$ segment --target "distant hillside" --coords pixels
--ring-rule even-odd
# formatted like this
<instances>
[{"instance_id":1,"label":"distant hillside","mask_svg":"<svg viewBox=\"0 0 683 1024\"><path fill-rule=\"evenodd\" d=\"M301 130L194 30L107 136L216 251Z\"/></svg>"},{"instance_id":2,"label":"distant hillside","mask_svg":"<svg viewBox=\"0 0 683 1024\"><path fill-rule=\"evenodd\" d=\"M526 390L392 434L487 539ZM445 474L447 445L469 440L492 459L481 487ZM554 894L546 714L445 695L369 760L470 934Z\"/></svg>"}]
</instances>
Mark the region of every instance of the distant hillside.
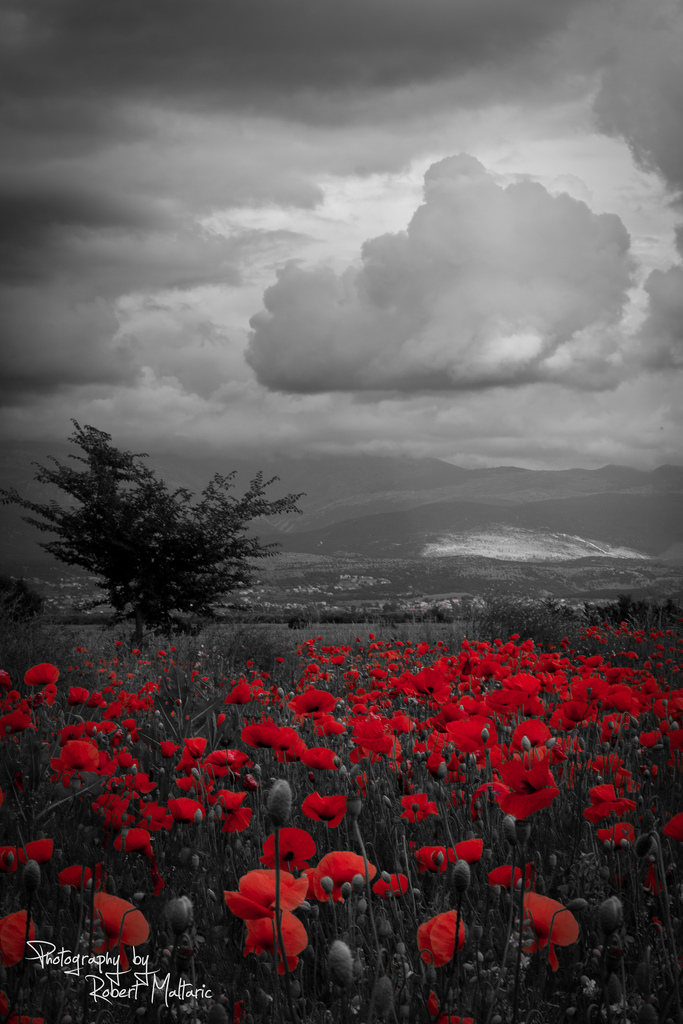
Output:
<instances>
[{"instance_id":1,"label":"distant hillside","mask_svg":"<svg viewBox=\"0 0 683 1024\"><path fill-rule=\"evenodd\" d=\"M281 538L284 550L328 554L344 551L377 557L415 557L425 553L428 545L439 545L442 553L465 551L464 537L499 531L503 538L512 531L543 534L544 538L562 535L589 543L572 557L603 553L613 557L613 549L627 549L622 557L647 556L655 558L683 539L683 493L636 494L628 493L603 493L558 499L499 505L468 501L444 501L344 520L315 530L290 532Z\"/></svg>"},{"instance_id":2,"label":"distant hillside","mask_svg":"<svg viewBox=\"0 0 683 1024\"><path fill-rule=\"evenodd\" d=\"M610 465L597 470L534 471L512 467L467 470L433 458L415 459L360 455L232 458L228 452L225 456L153 454L147 462L172 489L183 485L198 494L216 472L226 475L236 469L236 494L242 494L258 470L281 479L268 490L272 499L290 492L306 492L298 503L305 514L279 517L259 523L256 531L265 540L279 540L287 551L326 554L353 552L374 557L423 558L438 553L486 554L489 548L493 557L529 559L536 551L539 558L579 558L600 550L608 557L639 557L679 559L683 536L683 467L665 465L651 472ZM0 487L15 487L21 495L37 502L63 498L57 490L36 483L34 462L46 464L48 454L64 462L79 450L65 443L0 443ZM0 572L29 575L55 563L37 544L52 537L23 523L22 512L17 506L0 506Z\"/></svg>"}]
</instances>

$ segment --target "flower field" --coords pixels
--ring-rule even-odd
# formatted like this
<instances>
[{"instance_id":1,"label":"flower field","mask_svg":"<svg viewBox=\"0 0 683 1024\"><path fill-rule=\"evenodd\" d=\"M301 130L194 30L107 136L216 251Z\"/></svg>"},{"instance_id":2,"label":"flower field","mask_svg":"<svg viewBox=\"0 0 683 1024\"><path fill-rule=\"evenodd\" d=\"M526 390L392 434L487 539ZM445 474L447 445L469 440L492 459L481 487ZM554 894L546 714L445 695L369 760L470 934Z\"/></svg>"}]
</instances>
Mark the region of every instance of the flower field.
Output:
<instances>
[{"instance_id":1,"label":"flower field","mask_svg":"<svg viewBox=\"0 0 683 1024\"><path fill-rule=\"evenodd\" d=\"M149 653L108 641L97 654L77 647L70 664L30 663L19 673L0 672L0 1021L66 1024L127 1021L291 1022L400 1021L433 1024L543 1024L563 1021L650 1024L681 1021L683 943L683 692L680 671L683 637L680 628L643 630L605 624L584 629L581 650L565 639L547 648L531 639L464 640L456 651L445 644L378 639L371 633L339 645L313 637L265 663L254 654L231 676L211 654L183 655L172 646Z\"/></svg>"}]
</instances>

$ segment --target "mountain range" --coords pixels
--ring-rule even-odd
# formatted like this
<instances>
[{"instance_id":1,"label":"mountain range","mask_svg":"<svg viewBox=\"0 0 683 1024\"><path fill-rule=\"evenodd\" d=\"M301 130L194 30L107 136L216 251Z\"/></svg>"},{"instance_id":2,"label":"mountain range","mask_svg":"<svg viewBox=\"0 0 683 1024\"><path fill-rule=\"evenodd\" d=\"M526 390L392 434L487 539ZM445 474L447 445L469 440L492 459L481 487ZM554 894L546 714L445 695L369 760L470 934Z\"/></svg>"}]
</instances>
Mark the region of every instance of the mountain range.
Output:
<instances>
[{"instance_id":1,"label":"mountain range","mask_svg":"<svg viewBox=\"0 0 683 1024\"><path fill-rule=\"evenodd\" d=\"M672 568L683 564L683 466L666 465L649 472L612 464L599 469L533 470L511 467L466 469L438 459L361 455L235 457L187 453L150 455L147 463L173 489L183 485L198 495L216 472L226 475L235 469L235 495L242 494L257 471L281 478L266 491L270 498L305 491L298 503L302 513L261 520L255 531L265 542L277 541L285 552L329 557L418 560L424 572L432 561L489 560L526 565L578 563L583 559L602 560L613 566L654 563ZM15 487L22 496L38 502L64 498L55 488L36 483L34 461L46 465L46 457L53 454L61 463L78 450L66 444L27 442L0 443L0 487ZM21 521L24 513L15 505L0 506L0 572L16 575L38 575L55 562L36 542L52 538Z\"/></svg>"}]
</instances>

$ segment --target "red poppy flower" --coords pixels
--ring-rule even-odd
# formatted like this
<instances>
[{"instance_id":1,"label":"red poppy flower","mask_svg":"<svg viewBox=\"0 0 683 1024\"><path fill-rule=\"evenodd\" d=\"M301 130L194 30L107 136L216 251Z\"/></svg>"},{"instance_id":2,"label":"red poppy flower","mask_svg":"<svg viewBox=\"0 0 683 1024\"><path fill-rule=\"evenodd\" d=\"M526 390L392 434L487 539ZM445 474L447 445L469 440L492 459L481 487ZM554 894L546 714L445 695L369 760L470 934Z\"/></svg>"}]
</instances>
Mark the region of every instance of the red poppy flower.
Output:
<instances>
[{"instance_id":1,"label":"red poppy flower","mask_svg":"<svg viewBox=\"0 0 683 1024\"><path fill-rule=\"evenodd\" d=\"M664 827L663 832L666 835L680 842L683 842L683 811L670 819Z\"/></svg>"},{"instance_id":2,"label":"red poppy flower","mask_svg":"<svg viewBox=\"0 0 683 1024\"><path fill-rule=\"evenodd\" d=\"M43 686L57 683L60 673L57 667L49 663L42 663L31 668L25 673L24 680L25 684L29 686Z\"/></svg>"},{"instance_id":3,"label":"red poppy flower","mask_svg":"<svg viewBox=\"0 0 683 1024\"><path fill-rule=\"evenodd\" d=\"M261 748L270 748L276 750L286 751L296 742L301 739L295 729L287 727L278 727L270 718L264 722L243 727L241 734L241 738L244 743L252 747Z\"/></svg>"},{"instance_id":4,"label":"red poppy flower","mask_svg":"<svg viewBox=\"0 0 683 1024\"><path fill-rule=\"evenodd\" d=\"M622 822L614 824L611 828L597 829L596 833L598 838L601 842L612 841L618 849L622 840L625 840L632 844L635 838L634 827L630 823Z\"/></svg>"},{"instance_id":5,"label":"red poppy flower","mask_svg":"<svg viewBox=\"0 0 683 1024\"><path fill-rule=\"evenodd\" d=\"M492 720L481 715L473 715L469 718L459 721L452 721L447 724L446 729L448 737L462 753L472 753L494 745L498 742L495 726ZM489 734L486 740L482 739L482 734L485 729Z\"/></svg>"},{"instance_id":6,"label":"red poppy flower","mask_svg":"<svg viewBox=\"0 0 683 1024\"><path fill-rule=\"evenodd\" d=\"M228 705L247 704L256 698L251 686L244 682L238 682L232 689L225 699L224 704Z\"/></svg>"},{"instance_id":7,"label":"red poppy flower","mask_svg":"<svg viewBox=\"0 0 683 1024\"><path fill-rule=\"evenodd\" d=\"M617 797L613 784L602 784L589 791L591 806L584 810L584 816L590 821L594 823L609 817L612 811L618 816L628 813L636 807L636 801Z\"/></svg>"},{"instance_id":8,"label":"red poppy flower","mask_svg":"<svg viewBox=\"0 0 683 1024\"><path fill-rule=\"evenodd\" d=\"M381 878L373 885L373 892L383 898L385 898L390 895L396 896L406 894L408 887L408 878L403 874L391 874L388 882Z\"/></svg>"},{"instance_id":9,"label":"red poppy flower","mask_svg":"<svg viewBox=\"0 0 683 1024\"><path fill-rule=\"evenodd\" d=\"M288 969L293 972L298 963L298 955L308 946L308 936L305 928L301 921L290 911L283 911L281 921L281 929ZM247 920L247 935L245 941L244 956L251 952L258 954L265 951L272 954L277 946L279 959L279 945L274 923L265 918ZM284 963L278 962L278 973L284 974Z\"/></svg>"},{"instance_id":10,"label":"red poppy flower","mask_svg":"<svg viewBox=\"0 0 683 1024\"><path fill-rule=\"evenodd\" d=\"M579 936L579 925L571 912L559 902L534 892L529 892L524 899L524 920L530 922L535 937L531 944L525 946L525 952L530 953L543 949L549 944L548 958L553 971L557 971L559 963L554 946L566 946L576 942Z\"/></svg>"},{"instance_id":11,"label":"red poppy flower","mask_svg":"<svg viewBox=\"0 0 683 1024\"><path fill-rule=\"evenodd\" d=\"M275 870L257 869L249 872L239 879L239 891L223 891L226 904L233 914L245 920L264 918L274 921L276 900L276 874ZM282 910L295 910L306 898L309 885L306 875L296 878L291 874L285 872L280 874L280 906Z\"/></svg>"},{"instance_id":12,"label":"red poppy flower","mask_svg":"<svg viewBox=\"0 0 683 1024\"><path fill-rule=\"evenodd\" d=\"M431 815L438 815L438 810L435 802L429 801L428 797L426 793L409 794L401 798L401 805L405 808L401 816L415 823L419 823L427 817Z\"/></svg>"},{"instance_id":13,"label":"red poppy flower","mask_svg":"<svg viewBox=\"0 0 683 1024\"><path fill-rule=\"evenodd\" d=\"M18 708L0 717L0 736L10 735L18 732L22 732L29 728L36 729L33 725L29 714Z\"/></svg>"},{"instance_id":14,"label":"red poppy flower","mask_svg":"<svg viewBox=\"0 0 683 1024\"><path fill-rule=\"evenodd\" d=\"M442 966L452 960L455 951L457 911L452 910L445 913L439 914L419 926L417 932L417 942L423 961L436 967ZM465 942L465 927L461 915L458 924L457 949L461 951Z\"/></svg>"},{"instance_id":15,"label":"red poppy flower","mask_svg":"<svg viewBox=\"0 0 683 1024\"><path fill-rule=\"evenodd\" d=\"M422 874L427 871L431 871L437 873L442 873L446 871L448 862L445 846L423 846L417 850L415 854L419 871Z\"/></svg>"},{"instance_id":16,"label":"red poppy flower","mask_svg":"<svg viewBox=\"0 0 683 1024\"><path fill-rule=\"evenodd\" d=\"M454 1015L447 1016L444 1012L439 1015L439 1004L435 991L430 991L430 995L427 1004L428 1010L433 1016L438 1018L433 1024L475 1024L474 1018L469 1017L461 1018L460 1016Z\"/></svg>"},{"instance_id":17,"label":"red poppy flower","mask_svg":"<svg viewBox=\"0 0 683 1024\"><path fill-rule=\"evenodd\" d=\"M522 740L526 738L530 747L540 747L545 746L547 740L551 738L551 734L550 730L546 724L538 719L528 719L519 723L512 734L511 746L513 750L523 750Z\"/></svg>"},{"instance_id":18,"label":"red poppy flower","mask_svg":"<svg viewBox=\"0 0 683 1024\"><path fill-rule=\"evenodd\" d=\"M198 759L203 754L207 744L207 739L203 737L194 737L192 738L185 738L184 741L185 751L187 751L193 759Z\"/></svg>"},{"instance_id":19,"label":"red poppy flower","mask_svg":"<svg viewBox=\"0 0 683 1024\"><path fill-rule=\"evenodd\" d=\"M451 692L451 683L444 673L443 666L437 663L424 669L417 674L412 676L408 673L404 673L400 678L402 683L406 686L406 691L410 686L410 691L427 696L438 703L443 703L449 700Z\"/></svg>"},{"instance_id":20,"label":"red poppy flower","mask_svg":"<svg viewBox=\"0 0 683 1024\"><path fill-rule=\"evenodd\" d=\"M453 850L449 849L448 854L449 860L453 863L459 860L463 860L470 864L474 864L480 860L483 852L483 840L479 838L471 838L473 839L464 840L456 844Z\"/></svg>"},{"instance_id":21,"label":"red poppy flower","mask_svg":"<svg viewBox=\"0 0 683 1024\"><path fill-rule=\"evenodd\" d=\"M204 809L201 803L186 797L182 797L175 799L172 798L168 800L168 809L175 821L182 822L190 822L194 823L197 820L202 820L204 816Z\"/></svg>"},{"instance_id":22,"label":"red poppy flower","mask_svg":"<svg viewBox=\"0 0 683 1024\"><path fill-rule=\"evenodd\" d=\"M129 964L124 945L137 946L146 942L149 936L149 926L141 912L135 908L133 904L107 893L99 892L95 894L93 903L95 920L100 923L104 934L104 940L94 947L95 952L100 953L120 948L120 963L123 971L128 970Z\"/></svg>"},{"instance_id":23,"label":"red poppy flower","mask_svg":"<svg viewBox=\"0 0 683 1024\"><path fill-rule=\"evenodd\" d=\"M99 749L95 744L87 740L70 740L62 747L59 759L65 767L74 771L83 771L87 772L94 771L99 767Z\"/></svg>"},{"instance_id":24,"label":"red poppy flower","mask_svg":"<svg viewBox=\"0 0 683 1024\"><path fill-rule=\"evenodd\" d=\"M151 845L149 832L145 829L140 827L129 828L125 833L119 834L115 840L114 847L118 850L123 850L127 852L139 852L150 858L154 857L153 851Z\"/></svg>"},{"instance_id":25,"label":"red poppy flower","mask_svg":"<svg viewBox=\"0 0 683 1024\"><path fill-rule=\"evenodd\" d=\"M9 846L0 846L0 871L7 873L12 873L17 870L18 862L17 847Z\"/></svg>"},{"instance_id":26,"label":"red poppy flower","mask_svg":"<svg viewBox=\"0 0 683 1024\"><path fill-rule=\"evenodd\" d=\"M340 735L346 731L346 726L342 723L338 721L330 714L325 714L321 715L314 715L315 729L318 736Z\"/></svg>"},{"instance_id":27,"label":"red poppy flower","mask_svg":"<svg viewBox=\"0 0 683 1024\"><path fill-rule=\"evenodd\" d=\"M172 741L160 741L160 750L163 758L172 758L180 747Z\"/></svg>"},{"instance_id":28,"label":"red poppy flower","mask_svg":"<svg viewBox=\"0 0 683 1024\"><path fill-rule=\"evenodd\" d=\"M510 792L499 797L499 804L504 813L513 815L518 819L523 819L541 809L550 805L559 792L548 766L549 758L547 755L536 760L528 770L521 759L517 757L501 765L500 772L504 782L510 787Z\"/></svg>"},{"instance_id":29,"label":"red poppy flower","mask_svg":"<svg viewBox=\"0 0 683 1024\"><path fill-rule=\"evenodd\" d=\"M68 886L74 891L86 888L92 877L92 872L91 868L80 865L72 865L60 871L58 878L59 884L63 886ZM102 862L96 865L95 878L96 887L101 887L101 883L104 870L104 863Z\"/></svg>"},{"instance_id":30,"label":"red poppy flower","mask_svg":"<svg viewBox=\"0 0 683 1024\"><path fill-rule=\"evenodd\" d=\"M19 962L24 955L27 919L27 910L22 910L5 916L0 921L0 963L5 967L9 967ZM28 937L29 941L35 940L35 927L31 920Z\"/></svg>"},{"instance_id":31,"label":"red poppy flower","mask_svg":"<svg viewBox=\"0 0 683 1024\"><path fill-rule=\"evenodd\" d=\"M301 761L309 767L321 770L336 770L338 765L334 763L339 760L334 751L327 747L308 748L301 756Z\"/></svg>"},{"instance_id":32,"label":"red poppy flower","mask_svg":"<svg viewBox=\"0 0 683 1024\"><path fill-rule=\"evenodd\" d=\"M226 789L218 790L218 802L222 810L223 832L241 832L249 825L253 812L251 808L245 808L241 806L246 796L246 792L236 793Z\"/></svg>"},{"instance_id":33,"label":"red poppy flower","mask_svg":"<svg viewBox=\"0 0 683 1024\"><path fill-rule=\"evenodd\" d=\"M167 808L155 801L149 801L142 804L140 808L141 820L136 824L144 827L149 831L157 831L163 828L169 829L172 825L173 821L172 815L168 813Z\"/></svg>"},{"instance_id":34,"label":"red poppy flower","mask_svg":"<svg viewBox=\"0 0 683 1024\"><path fill-rule=\"evenodd\" d=\"M491 870L488 875L488 881L491 886L500 886L509 890L511 888L512 870L512 865L504 865ZM530 888L532 879L534 872L534 862L528 862L525 867L525 889ZM514 874L514 885L515 889L522 877L522 869L516 866Z\"/></svg>"},{"instance_id":35,"label":"red poppy flower","mask_svg":"<svg viewBox=\"0 0 683 1024\"><path fill-rule=\"evenodd\" d=\"M333 887L331 895L334 902L344 902L341 893L341 887L344 882L352 882L355 875L359 874L365 878L363 856L351 852L341 851L334 851L326 855L322 859L309 877L315 898L320 901L325 902L329 901L330 895L321 887L321 879L326 876L332 879ZM368 864L368 876L370 880L374 878L378 870L373 864Z\"/></svg>"},{"instance_id":36,"label":"red poppy flower","mask_svg":"<svg viewBox=\"0 0 683 1024\"><path fill-rule=\"evenodd\" d=\"M314 820L325 821L329 827L337 827L346 813L347 796L343 795L321 796L317 791L307 796L300 808L305 816Z\"/></svg>"},{"instance_id":37,"label":"red poppy flower","mask_svg":"<svg viewBox=\"0 0 683 1024\"><path fill-rule=\"evenodd\" d=\"M489 789L494 796L499 797L505 794L509 793L509 788L500 781L495 781L492 783L485 783L479 786L474 792L472 796L471 807L471 818L474 821L481 817L481 807L488 798ZM478 808L477 803L481 804Z\"/></svg>"},{"instance_id":38,"label":"red poppy flower","mask_svg":"<svg viewBox=\"0 0 683 1024\"><path fill-rule=\"evenodd\" d=\"M25 847L18 850L19 859L23 864L32 859L40 864L46 863L51 859L53 851L53 839L45 838L27 843Z\"/></svg>"},{"instance_id":39,"label":"red poppy flower","mask_svg":"<svg viewBox=\"0 0 683 1024\"><path fill-rule=\"evenodd\" d=\"M85 688L72 686L69 691L68 700L68 704L71 706L75 706L87 703L90 696L90 691Z\"/></svg>"},{"instance_id":40,"label":"red poppy flower","mask_svg":"<svg viewBox=\"0 0 683 1024\"><path fill-rule=\"evenodd\" d=\"M289 872L306 870L309 866L309 860L316 854L316 844L312 837L305 830L291 827L280 828L279 836L280 856L280 868ZM266 840L263 846L263 855L259 859L266 868L275 869L275 837L272 833Z\"/></svg>"},{"instance_id":41,"label":"red poppy flower","mask_svg":"<svg viewBox=\"0 0 683 1024\"><path fill-rule=\"evenodd\" d=\"M316 713L329 713L333 711L336 705L337 699L332 694L327 691L313 688L309 688L296 696L288 703L288 707L294 711L296 715L301 717L310 716Z\"/></svg>"}]
</instances>

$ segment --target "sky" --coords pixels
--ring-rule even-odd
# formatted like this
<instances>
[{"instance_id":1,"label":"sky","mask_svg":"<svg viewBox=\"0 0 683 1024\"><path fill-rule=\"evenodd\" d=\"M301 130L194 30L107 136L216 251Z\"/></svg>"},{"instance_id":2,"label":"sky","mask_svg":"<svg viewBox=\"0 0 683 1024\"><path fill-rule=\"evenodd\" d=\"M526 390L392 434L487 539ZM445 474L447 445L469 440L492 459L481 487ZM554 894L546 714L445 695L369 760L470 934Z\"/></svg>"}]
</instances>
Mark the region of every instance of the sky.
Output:
<instances>
[{"instance_id":1,"label":"sky","mask_svg":"<svg viewBox=\"0 0 683 1024\"><path fill-rule=\"evenodd\" d=\"M363 453L436 457L467 467L510 465L549 469L624 464L646 469L683 460L683 8L678 0L240 0L116 0L0 0L0 219L0 432L6 440L67 440L73 419L109 432L120 447L247 454Z\"/></svg>"}]
</instances>

